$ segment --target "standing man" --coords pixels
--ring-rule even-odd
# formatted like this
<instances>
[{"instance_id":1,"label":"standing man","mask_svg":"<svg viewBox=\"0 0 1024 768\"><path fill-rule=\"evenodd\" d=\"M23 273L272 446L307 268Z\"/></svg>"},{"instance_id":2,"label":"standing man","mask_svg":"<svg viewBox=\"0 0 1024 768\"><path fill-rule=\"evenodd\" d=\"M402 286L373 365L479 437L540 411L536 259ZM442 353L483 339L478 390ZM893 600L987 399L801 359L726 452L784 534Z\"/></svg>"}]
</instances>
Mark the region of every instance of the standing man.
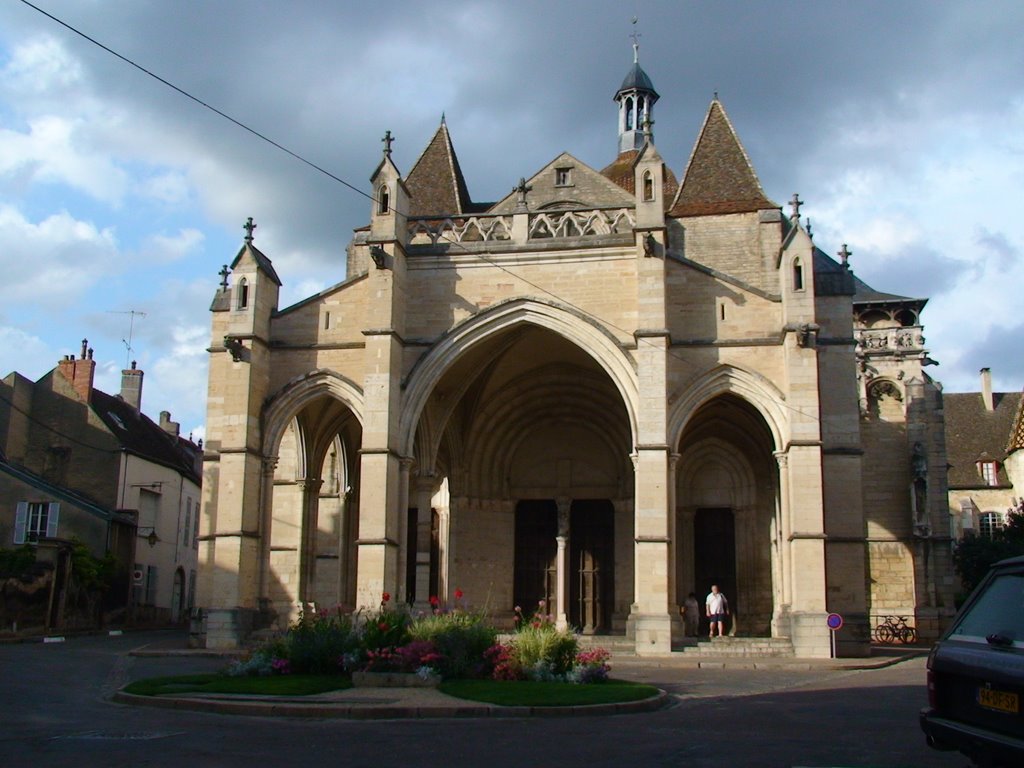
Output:
<instances>
[{"instance_id":1,"label":"standing man","mask_svg":"<svg viewBox=\"0 0 1024 768\"><path fill-rule=\"evenodd\" d=\"M729 613L728 602L726 598L720 591L718 585L712 585L711 590L706 599L706 614L709 620L710 633L708 637L715 637L717 627L717 635L720 637L724 636L724 624L725 618Z\"/></svg>"}]
</instances>

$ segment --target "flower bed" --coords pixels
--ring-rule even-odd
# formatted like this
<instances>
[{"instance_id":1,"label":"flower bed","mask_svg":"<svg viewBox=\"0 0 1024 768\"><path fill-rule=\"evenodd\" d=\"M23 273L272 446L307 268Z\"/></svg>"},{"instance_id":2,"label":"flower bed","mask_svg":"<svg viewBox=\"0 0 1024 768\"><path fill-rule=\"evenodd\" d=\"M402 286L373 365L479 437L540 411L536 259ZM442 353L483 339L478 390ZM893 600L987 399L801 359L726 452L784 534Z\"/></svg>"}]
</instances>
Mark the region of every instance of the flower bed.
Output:
<instances>
[{"instance_id":1,"label":"flower bed","mask_svg":"<svg viewBox=\"0 0 1024 768\"><path fill-rule=\"evenodd\" d=\"M535 612L528 618L516 607L516 632L504 643L497 642L498 632L483 614L462 609L462 591L455 591L456 605L450 610L442 609L437 598L431 597L432 613L414 616L407 606L394 604L385 592L377 610L369 614L347 612L342 609L303 614L282 636L255 649L248 658L231 664L228 675L338 674L352 678L355 685L436 685L441 679L483 679L587 684L607 681L610 669L608 652L600 648L580 652L576 634L556 627L542 600Z\"/></svg>"}]
</instances>

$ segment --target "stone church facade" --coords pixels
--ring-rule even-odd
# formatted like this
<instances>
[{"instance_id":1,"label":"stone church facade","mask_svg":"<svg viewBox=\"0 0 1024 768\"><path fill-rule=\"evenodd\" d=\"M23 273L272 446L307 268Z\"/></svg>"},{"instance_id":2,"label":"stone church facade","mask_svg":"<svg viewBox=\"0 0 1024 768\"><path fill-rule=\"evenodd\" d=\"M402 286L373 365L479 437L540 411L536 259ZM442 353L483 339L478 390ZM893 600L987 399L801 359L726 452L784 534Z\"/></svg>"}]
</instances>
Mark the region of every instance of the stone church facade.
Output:
<instances>
[{"instance_id":1,"label":"stone church facade","mask_svg":"<svg viewBox=\"0 0 1024 768\"><path fill-rule=\"evenodd\" d=\"M471 200L445 121L405 177L391 160L390 137L373 175L371 220L350 241L345 280L288 308L278 309L280 278L249 232L213 300L199 597L208 647L232 647L260 626L287 624L303 604L375 607L385 591L422 609L461 590L463 602L509 624L517 605L528 611L543 599L558 621L589 633L626 635L640 654L666 653L683 638L679 604L717 582L731 600L737 635L790 638L798 656L830 654L829 612L845 618L836 638L841 654L864 654L875 614L910 615L923 635L933 634L952 608L940 389L928 376L919 315L923 302L874 291L853 276L844 245L837 262L815 246L795 196L791 215L767 197L719 99L711 102L681 182L669 170L654 145L651 123L658 92L635 61L617 95L619 154L601 171L564 152L493 204Z\"/></svg>"}]
</instances>

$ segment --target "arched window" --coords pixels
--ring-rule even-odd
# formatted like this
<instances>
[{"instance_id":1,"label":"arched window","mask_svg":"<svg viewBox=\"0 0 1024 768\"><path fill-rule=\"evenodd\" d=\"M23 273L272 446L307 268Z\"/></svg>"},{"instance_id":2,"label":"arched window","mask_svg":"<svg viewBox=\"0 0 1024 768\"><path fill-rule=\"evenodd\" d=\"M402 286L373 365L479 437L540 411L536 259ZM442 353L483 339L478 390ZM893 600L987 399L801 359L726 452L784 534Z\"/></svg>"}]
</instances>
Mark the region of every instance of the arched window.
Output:
<instances>
[{"instance_id":1,"label":"arched window","mask_svg":"<svg viewBox=\"0 0 1024 768\"><path fill-rule=\"evenodd\" d=\"M793 262L793 290L800 291L804 289L804 277L802 264L800 259L796 258Z\"/></svg>"},{"instance_id":2,"label":"arched window","mask_svg":"<svg viewBox=\"0 0 1024 768\"><path fill-rule=\"evenodd\" d=\"M644 128L644 122L646 115L646 110L647 108L645 99L642 96L638 98L637 103L636 118L637 124L640 128Z\"/></svg>"},{"instance_id":3,"label":"arched window","mask_svg":"<svg viewBox=\"0 0 1024 768\"><path fill-rule=\"evenodd\" d=\"M378 213L383 215L388 213L390 209L390 198L389 191L386 185L382 185L379 190L378 197L378 201L379 205L378 209Z\"/></svg>"},{"instance_id":4,"label":"arched window","mask_svg":"<svg viewBox=\"0 0 1024 768\"><path fill-rule=\"evenodd\" d=\"M650 171L645 171L642 180L642 190L643 200L647 202L654 201L655 197L653 178Z\"/></svg>"},{"instance_id":5,"label":"arched window","mask_svg":"<svg viewBox=\"0 0 1024 768\"><path fill-rule=\"evenodd\" d=\"M626 98L626 124L625 126L626 130L632 130L634 125L634 103L632 97Z\"/></svg>"},{"instance_id":6,"label":"arched window","mask_svg":"<svg viewBox=\"0 0 1024 768\"><path fill-rule=\"evenodd\" d=\"M248 307L249 291L249 286L246 278L241 278L237 284L238 296L237 305L237 309L245 309Z\"/></svg>"}]
</instances>

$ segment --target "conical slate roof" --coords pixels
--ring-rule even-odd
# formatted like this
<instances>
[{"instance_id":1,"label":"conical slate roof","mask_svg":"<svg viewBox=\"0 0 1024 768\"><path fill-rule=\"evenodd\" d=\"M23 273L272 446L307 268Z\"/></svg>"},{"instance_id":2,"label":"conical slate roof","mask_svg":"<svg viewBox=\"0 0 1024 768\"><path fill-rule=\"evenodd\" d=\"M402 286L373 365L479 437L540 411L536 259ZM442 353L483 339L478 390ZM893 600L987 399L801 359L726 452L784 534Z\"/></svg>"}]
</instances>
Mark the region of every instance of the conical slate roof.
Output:
<instances>
[{"instance_id":1,"label":"conical slate roof","mask_svg":"<svg viewBox=\"0 0 1024 768\"><path fill-rule=\"evenodd\" d=\"M635 90L643 90L651 92L657 100L658 96L650 78L638 63L634 63L624 79L617 94L624 91Z\"/></svg>"},{"instance_id":2,"label":"conical slate roof","mask_svg":"<svg viewBox=\"0 0 1024 768\"><path fill-rule=\"evenodd\" d=\"M410 196L410 216L425 216L460 215L473 211L473 205L443 116L441 125L405 179L405 184Z\"/></svg>"},{"instance_id":3,"label":"conical slate roof","mask_svg":"<svg viewBox=\"0 0 1024 768\"><path fill-rule=\"evenodd\" d=\"M748 212L781 207L767 197L721 103L716 98L711 103L705 121L694 148L670 214L678 217Z\"/></svg>"}]
</instances>

